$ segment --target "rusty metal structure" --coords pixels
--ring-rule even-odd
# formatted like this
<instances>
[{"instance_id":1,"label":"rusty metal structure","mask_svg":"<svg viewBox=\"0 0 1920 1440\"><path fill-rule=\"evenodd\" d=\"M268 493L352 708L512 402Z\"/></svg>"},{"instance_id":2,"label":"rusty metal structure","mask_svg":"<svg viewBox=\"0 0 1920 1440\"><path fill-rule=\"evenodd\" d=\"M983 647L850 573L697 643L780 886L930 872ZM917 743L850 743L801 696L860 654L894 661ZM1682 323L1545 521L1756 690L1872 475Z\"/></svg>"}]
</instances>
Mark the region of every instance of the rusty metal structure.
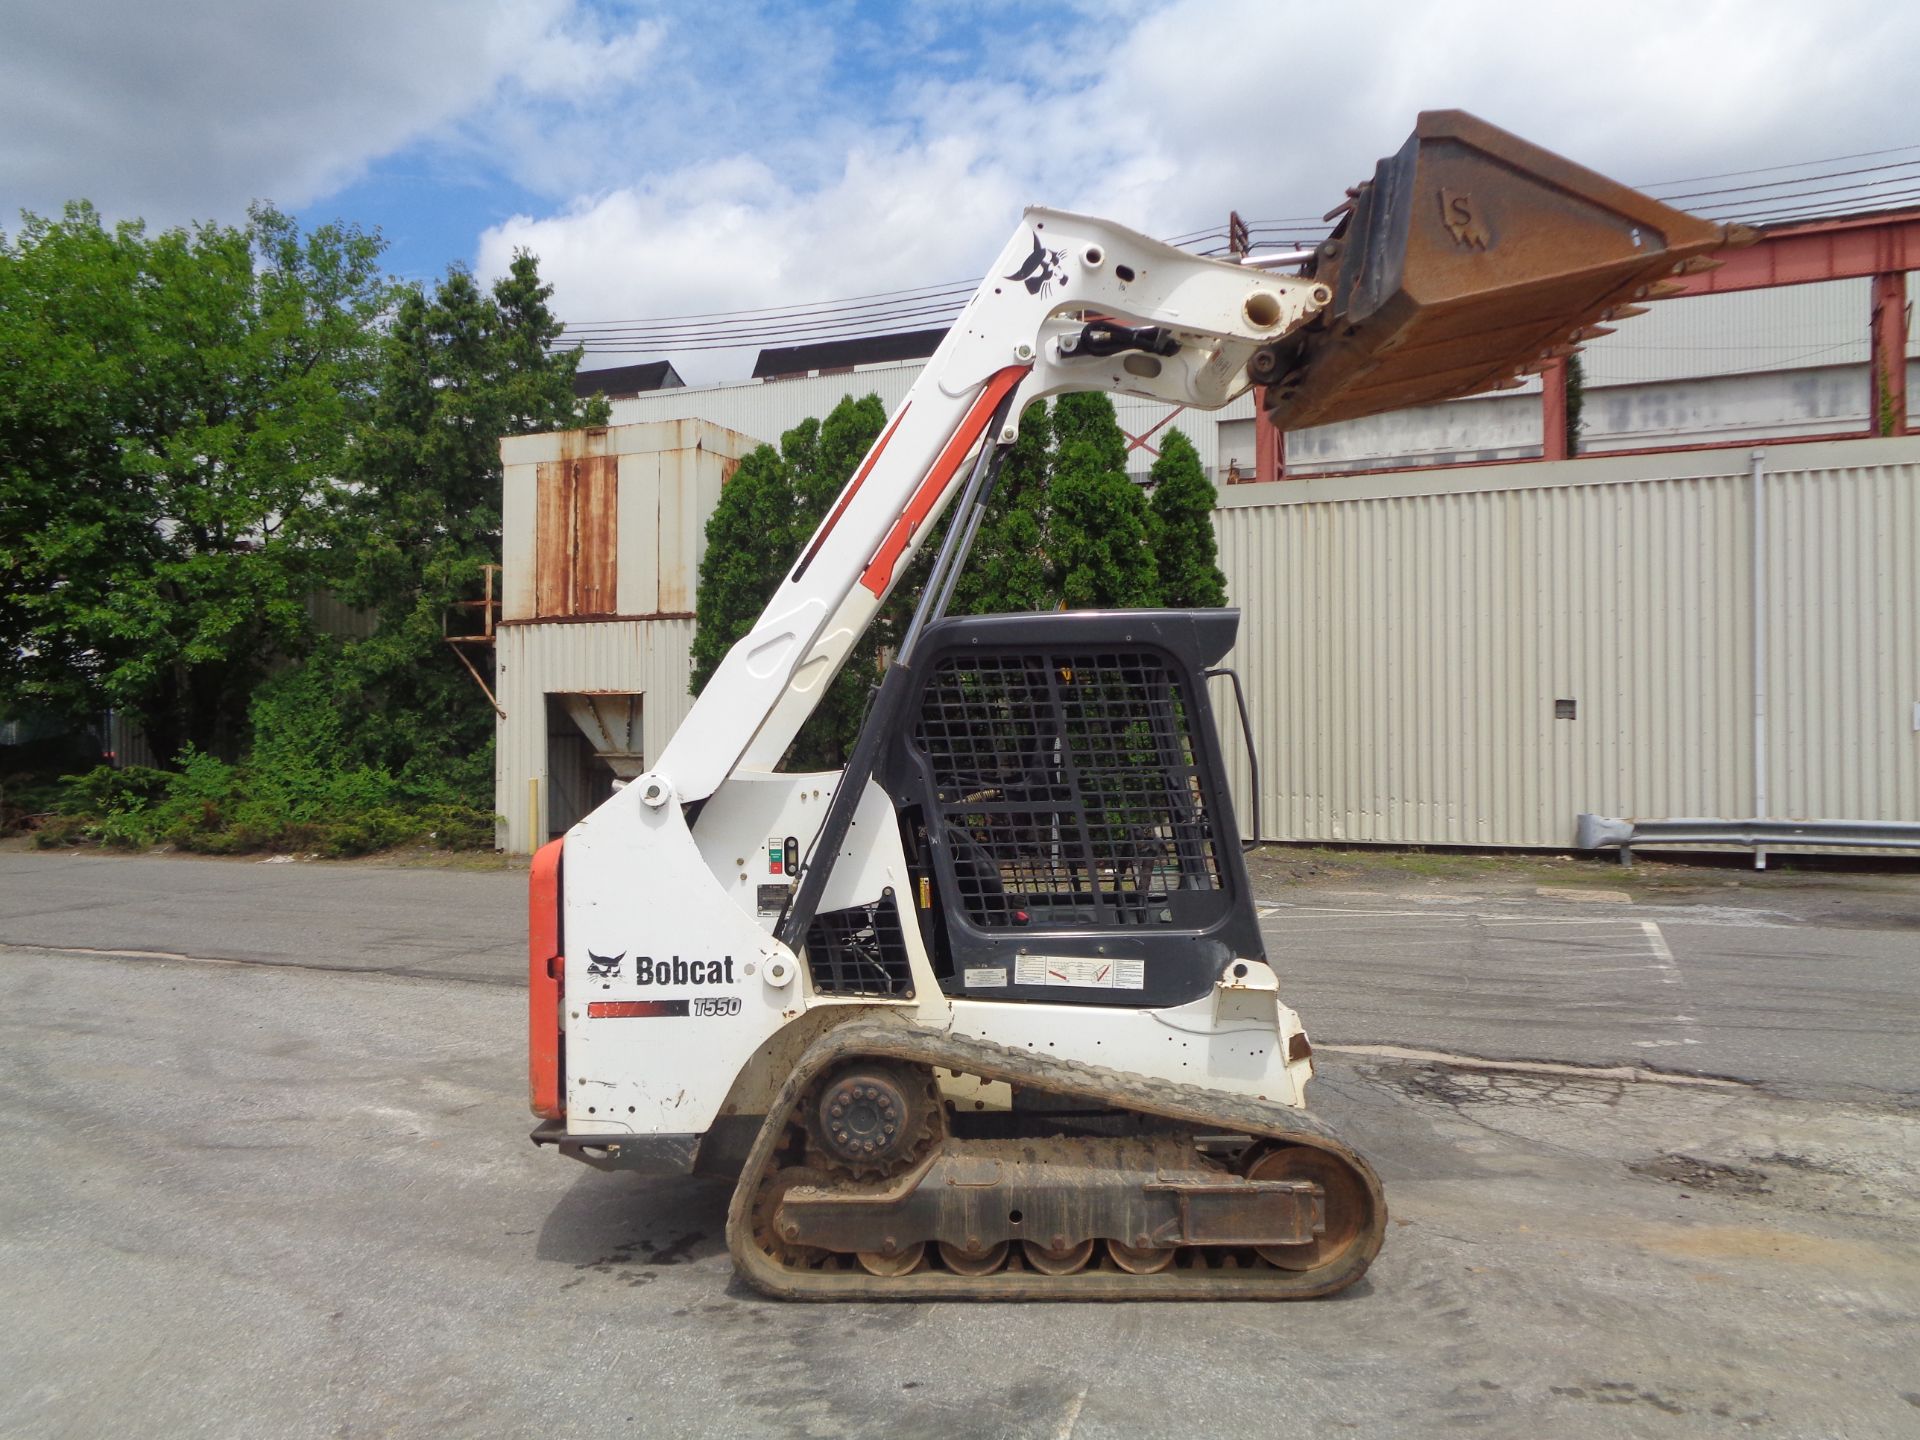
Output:
<instances>
[{"instance_id":1,"label":"rusty metal structure","mask_svg":"<svg viewBox=\"0 0 1920 1440\"><path fill-rule=\"evenodd\" d=\"M695 584L707 521L727 477L754 442L721 426L688 420L503 439L503 566L485 577L483 597L449 623L448 643L472 671L497 712L495 807L501 847L526 854L569 826L645 767L685 711Z\"/></svg>"},{"instance_id":2,"label":"rusty metal structure","mask_svg":"<svg viewBox=\"0 0 1920 1440\"><path fill-rule=\"evenodd\" d=\"M1341 221L1301 270L1329 286L1334 299L1312 324L1265 349L1250 368L1271 423L1282 428L1326 424L1507 387L1561 358L1582 340L1610 332L1604 323L1640 313L1638 303L1676 292L1675 278L1716 267L1711 252L1750 241L1752 232L1698 220L1459 111L1423 112L1413 135L1336 209Z\"/></svg>"}]
</instances>

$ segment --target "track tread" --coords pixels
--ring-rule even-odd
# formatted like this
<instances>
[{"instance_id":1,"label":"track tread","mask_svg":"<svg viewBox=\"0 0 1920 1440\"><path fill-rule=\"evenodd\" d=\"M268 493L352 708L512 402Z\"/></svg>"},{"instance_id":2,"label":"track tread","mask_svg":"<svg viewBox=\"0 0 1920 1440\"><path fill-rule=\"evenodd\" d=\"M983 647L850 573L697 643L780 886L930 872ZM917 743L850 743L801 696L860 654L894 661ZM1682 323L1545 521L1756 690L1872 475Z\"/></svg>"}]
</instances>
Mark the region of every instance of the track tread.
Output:
<instances>
[{"instance_id":1,"label":"track tread","mask_svg":"<svg viewBox=\"0 0 1920 1440\"><path fill-rule=\"evenodd\" d=\"M1036 1053L920 1025L905 1017L881 1016L853 1020L829 1030L804 1052L776 1098L748 1157L729 1208L728 1241L738 1271L758 1289L780 1298L815 1300L1039 1300L1306 1299L1332 1294L1362 1276L1381 1246L1387 1218L1386 1204L1374 1169L1317 1117L1294 1107ZM1147 1276L1098 1269L1053 1278L1028 1271L973 1278L930 1269L891 1279L844 1271L798 1271L779 1266L753 1244L752 1217L756 1197L797 1103L813 1079L831 1065L856 1055L895 1059L952 1069L1176 1120L1202 1128L1314 1146L1348 1161L1366 1185L1373 1213L1362 1240L1331 1266L1312 1271L1214 1269L1178 1266Z\"/></svg>"}]
</instances>

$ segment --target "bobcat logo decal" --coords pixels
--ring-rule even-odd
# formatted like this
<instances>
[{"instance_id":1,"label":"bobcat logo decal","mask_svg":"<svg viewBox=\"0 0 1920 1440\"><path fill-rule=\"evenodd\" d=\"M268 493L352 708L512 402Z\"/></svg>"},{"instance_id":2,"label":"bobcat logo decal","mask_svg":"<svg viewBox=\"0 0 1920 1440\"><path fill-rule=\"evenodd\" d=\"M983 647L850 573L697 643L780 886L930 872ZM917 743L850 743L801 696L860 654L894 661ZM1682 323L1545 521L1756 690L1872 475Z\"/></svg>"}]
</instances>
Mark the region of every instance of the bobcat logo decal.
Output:
<instances>
[{"instance_id":1,"label":"bobcat logo decal","mask_svg":"<svg viewBox=\"0 0 1920 1440\"><path fill-rule=\"evenodd\" d=\"M1046 248L1035 230L1032 250L1021 266L1013 274L1002 277L1008 280L1022 282L1030 294L1050 295L1054 284L1064 282L1066 275L1062 261L1062 251Z\"/></svg>"},{"instance_id":2,"label":"bobcat logo decal","mask_svg":"<svg viewBox=\"0 0 1920 1440\"><path fill-rule=\"evenodd\" d=\"M617 978L621 964L624 959L625 951L610 957L602 956L589 951L588 975L595 978Z\"/></svg>"}]
</instances>

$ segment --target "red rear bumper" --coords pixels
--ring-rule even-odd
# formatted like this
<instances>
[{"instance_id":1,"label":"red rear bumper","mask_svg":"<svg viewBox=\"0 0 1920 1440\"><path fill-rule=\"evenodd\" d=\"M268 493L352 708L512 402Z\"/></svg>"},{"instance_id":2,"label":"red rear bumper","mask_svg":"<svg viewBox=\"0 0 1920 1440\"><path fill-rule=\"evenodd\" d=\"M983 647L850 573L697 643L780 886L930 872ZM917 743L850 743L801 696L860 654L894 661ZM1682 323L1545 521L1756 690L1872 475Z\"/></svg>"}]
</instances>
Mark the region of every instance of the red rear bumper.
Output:
<instances>
[{"instance_id":1,"label":"red rear bumper","mask_svg":"<svg viewBox=\"0 0 1920 1440\"><path fill-rule=\"evenodd\" d=\"M563 949L561 915L561 867L563 840L553 840L539 849L533 858L530 881L529 948L529 1061L530 1107L535 1114L548 1119L564 1118L562 1013L563 991Z\"/></svg>"}]
</instances>

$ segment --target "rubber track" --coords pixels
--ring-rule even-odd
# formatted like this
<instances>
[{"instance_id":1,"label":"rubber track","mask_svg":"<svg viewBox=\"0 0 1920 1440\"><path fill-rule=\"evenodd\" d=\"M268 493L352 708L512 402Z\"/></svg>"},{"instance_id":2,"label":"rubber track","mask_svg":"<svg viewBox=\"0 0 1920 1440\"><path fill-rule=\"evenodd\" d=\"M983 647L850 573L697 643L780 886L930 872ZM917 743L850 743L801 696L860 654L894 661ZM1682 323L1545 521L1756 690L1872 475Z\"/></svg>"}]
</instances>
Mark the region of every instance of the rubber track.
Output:
<instances>
[{"instance_id":1,"label":"rubber track","mask_svg":"<svg viewBox=\"0 0 1920 1440\"><path fill-rule=\"evenodd\" d=\"M1157 1300L1310 1299L1334 1293L1360 1279L1382 1246L1388 1211L1378 1178L1369 1163L1311 1114L1289 1106L1017 1050L985 1040L928 1029L904 1018L863 1018L831 1029L808 1047L778 1095L750 1153L730 1204L726 1235L737 1270L755 1287L777 1298L808 1300ZM1245 1134L1330 1151L1363 1178L1372 1206L1371 1222L1344 1255L1320 1270L1170 1268L1153 1276L1092 1269L1057 1278L1019 1270L972 1278L930 1268L902 1277L877 1277L860 1270L824 1271L789 1269L762 1252L753 1237L754 1202L800 1098L814 1079L830 1066L853 1057L886 1058L939 1067L1091 1101L1109 1107L1166 1117L1211 1133Z\"/></svg>"}]
</instances>

